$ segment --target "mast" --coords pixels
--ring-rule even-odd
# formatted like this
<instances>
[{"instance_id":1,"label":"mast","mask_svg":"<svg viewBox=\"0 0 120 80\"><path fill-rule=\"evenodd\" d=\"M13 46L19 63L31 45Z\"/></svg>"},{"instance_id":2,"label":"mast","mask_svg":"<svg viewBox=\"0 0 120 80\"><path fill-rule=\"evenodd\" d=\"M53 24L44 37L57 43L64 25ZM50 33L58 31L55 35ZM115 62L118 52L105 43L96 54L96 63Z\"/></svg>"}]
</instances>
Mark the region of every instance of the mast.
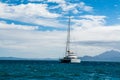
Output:
<instances>
[{"instance_id":1,"label":"mast","mask_svg":"<svg viewBox=\"0 0 120 80\"><path fill-rule=\"evenodd\" d=\"M70 23L71 19L70 21L70 15L69 17L68 24L67 35L66 48L66 57L69 53L70 49Z\"/></svg>"}]
</instances>

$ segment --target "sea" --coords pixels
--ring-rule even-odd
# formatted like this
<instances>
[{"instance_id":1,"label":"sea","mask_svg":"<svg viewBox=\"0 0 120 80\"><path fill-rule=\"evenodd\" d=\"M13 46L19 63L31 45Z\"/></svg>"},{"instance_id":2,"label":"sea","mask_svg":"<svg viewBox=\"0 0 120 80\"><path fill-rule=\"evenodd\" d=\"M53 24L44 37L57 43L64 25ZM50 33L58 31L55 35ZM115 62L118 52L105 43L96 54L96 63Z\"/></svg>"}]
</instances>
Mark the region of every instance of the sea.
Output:
<instances>
[{"instance_id":1,"label":"sea","mask_svg":"<svg viewBox=\"0 0 120 80\"><path fill-rule=\"evenodd\" d=\"M38 60L37 60L1 60L0 63L0 80L120 80L120 63L118 62L83 62L75 64L71 64L71 63L68 64L64 63L60 63L57 61Z\"/></svg>"}]
</instances>

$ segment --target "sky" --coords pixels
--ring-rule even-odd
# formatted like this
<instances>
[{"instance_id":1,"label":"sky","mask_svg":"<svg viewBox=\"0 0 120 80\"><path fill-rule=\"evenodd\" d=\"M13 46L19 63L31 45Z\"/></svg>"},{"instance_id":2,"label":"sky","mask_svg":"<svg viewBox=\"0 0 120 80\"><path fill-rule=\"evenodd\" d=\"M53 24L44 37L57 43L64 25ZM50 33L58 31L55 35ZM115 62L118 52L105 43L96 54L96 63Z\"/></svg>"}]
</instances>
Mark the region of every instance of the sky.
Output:
<instances>
[{"instance_id":1,"label":"sky","mask_svg":"<svg viewBox=\"0 0 120 80\"><path fill-rule=\"evenodd\" d=\"M75 53L80 57L88 55L89 56L93 56L98 55L106 51L113 50L115 50L120 51L120 36L119 38L120 32L120 0L0 0L0 57L11 57L32 58L58 58L63 57L65 53L65 49L66 37L67 33L66 33L68 22L68 16L71 16L71 50Z\"/></svg>"}]
</instances>

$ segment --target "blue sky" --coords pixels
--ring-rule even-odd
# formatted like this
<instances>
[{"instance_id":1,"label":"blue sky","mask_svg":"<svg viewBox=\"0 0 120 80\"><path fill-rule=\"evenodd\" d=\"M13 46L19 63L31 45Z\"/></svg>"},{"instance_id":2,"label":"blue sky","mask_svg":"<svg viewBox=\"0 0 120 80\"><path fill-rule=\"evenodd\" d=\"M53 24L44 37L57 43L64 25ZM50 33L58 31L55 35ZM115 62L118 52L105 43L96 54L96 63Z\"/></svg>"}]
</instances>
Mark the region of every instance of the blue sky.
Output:
<instances>
[{"instance_id":1,"label":"blue sky","mask_svg":"<svg viewBox=\"0 0 120 80\"><path fill-rule=\"evenodd\" d=\"M106 51L111 50L115 50L119 51L120 49L120 36L119 38L120 32L120 0L0 0L0 52L0 56L3 57L16 57L37 58L58 58L63 56L65 52L66 30L68 21L68 17L70 14L71 18L71 29L72 27L71 40L72 44L71 45L71 50L75 52L78 56L83 56L87 55L94 56Z\"/></svg>"}]
</instances>

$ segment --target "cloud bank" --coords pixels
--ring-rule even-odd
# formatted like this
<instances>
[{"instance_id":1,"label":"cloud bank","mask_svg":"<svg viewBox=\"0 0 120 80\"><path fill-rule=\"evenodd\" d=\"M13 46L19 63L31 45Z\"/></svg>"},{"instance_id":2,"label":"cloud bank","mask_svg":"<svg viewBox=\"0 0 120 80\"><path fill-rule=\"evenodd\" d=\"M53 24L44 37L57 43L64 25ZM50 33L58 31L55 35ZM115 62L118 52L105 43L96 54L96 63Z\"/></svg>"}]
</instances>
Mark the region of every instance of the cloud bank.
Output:
<instances>
[{"instance_id":1,"label":"cloud bank","mask_svg":"<svg viewBox=\"0 0 120 80\"><path fill-rule=\"evenodd\" d=\"M25 57L44 58L49 57L54 58L63 56L65 52L66 32L67 24L67 20L65 16L67 14L70 12L74 14L74 15L79 14L81 14L85 12L88 13L94 12L94 7L86 5L84 2L74 3L67 2L64 0L47 0L47 2L45 3L41 3L37 4L33 3L24 4L16 5L10 5L6 3L0 3L0 18L13 20L38 25L38 26L27 25L12 23L7 23L7 21L1 20L0 23L0 49L1 53L5 53L0 55L2 56L8 56ZM92 56L97 55L107 50L115 49L116 50L120 50L120 45L119 47L120 41L120 36L119 38L120 32L120 25L106 25L106 20L107 16L103 15L101 15L83 14L85 15L77 15L77 19L75 16L71 20L71 47L72 51L76 52L78 56L90 55ZM42 27L40 26L49 27L46 31L39 30L39 27ZM54 6L51 6L46 3L55 3L58 5ZM28 0L32 2L36 1L39 2L43 0ZM57 13L56 9L60 9L62 13ZM59 30L50 30L48 29L52 27L52 28L56 28ZM64 30L62 30L58 29L60 28ZM52 12L51 8L52 9L54 10ZM64 17L65 19L62 18Z\"/></svg>"}]
</instances>

